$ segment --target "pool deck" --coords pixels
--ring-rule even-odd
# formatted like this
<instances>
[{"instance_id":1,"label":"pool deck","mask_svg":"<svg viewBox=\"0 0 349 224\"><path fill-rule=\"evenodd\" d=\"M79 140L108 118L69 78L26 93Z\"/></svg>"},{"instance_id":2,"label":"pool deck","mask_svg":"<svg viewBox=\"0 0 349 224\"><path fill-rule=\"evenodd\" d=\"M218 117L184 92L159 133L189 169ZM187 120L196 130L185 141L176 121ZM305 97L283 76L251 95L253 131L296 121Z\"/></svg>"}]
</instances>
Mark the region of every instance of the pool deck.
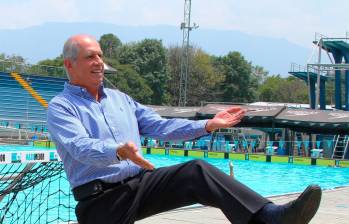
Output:
<instances>
[{"instance_id":1,"label":"pool deck","mask_svg":"<svg viewBox=\"0 0 349 224\"><path fill-rule=\"evenodd\" d=\"M136 224L206 224L228 224L229 222L220 210L214 208L203 206L199 206L194 208L183 208L167 212L136 222ZM316 215L310 223L313 224L349 224L349 187L343 187L332 190L323 191L322 199L320 207ZM270 199L277 204L282 204L294 199L300 194L289 194L291 195L286 195L270 197Z\"/></svg>"}]
</instances>

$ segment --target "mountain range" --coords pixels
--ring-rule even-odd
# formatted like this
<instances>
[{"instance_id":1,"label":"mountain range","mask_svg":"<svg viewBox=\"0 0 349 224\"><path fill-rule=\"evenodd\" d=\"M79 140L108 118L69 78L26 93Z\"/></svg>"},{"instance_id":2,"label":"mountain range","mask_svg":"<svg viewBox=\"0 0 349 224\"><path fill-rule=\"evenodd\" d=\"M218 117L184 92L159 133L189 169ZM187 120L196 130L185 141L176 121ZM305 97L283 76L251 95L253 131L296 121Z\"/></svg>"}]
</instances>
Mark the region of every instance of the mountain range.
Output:
<instances>
[{"instance_id":1,"label":"mountain range","mask_svg":"<svg viewBox=\"0 0 349 224\"><path fill-rule=\"evenodd\" d=\"M0 29L0 53L4 53L8 55L19 55L23 57L30 63L34 63L49 58L54 58L61 54L63 44L66 39L73 34L82 33L92 34L98 38L103 34L112 33L118 37L124 43L139 41L145 38L150 38L161 39L165 47L172 46L181 45L182 41L182 32L179 27L166 25L146 26L125 26L103 23L94 23L90 22L78 23L60 23L46 23L41 25L29 27L21 29ZM244 57L254 65L263 66L271 74L279 74L283 76L287 76L291 63L305 64L311 50L302 46L292 43L284 39L280 39L253 35L234 30L219 30L200 28L190 32L190 38L191 44L201 48L208 53L214 55L219 56L224 55L231 51L240 51Z\"/></svg>"}]
</instances>

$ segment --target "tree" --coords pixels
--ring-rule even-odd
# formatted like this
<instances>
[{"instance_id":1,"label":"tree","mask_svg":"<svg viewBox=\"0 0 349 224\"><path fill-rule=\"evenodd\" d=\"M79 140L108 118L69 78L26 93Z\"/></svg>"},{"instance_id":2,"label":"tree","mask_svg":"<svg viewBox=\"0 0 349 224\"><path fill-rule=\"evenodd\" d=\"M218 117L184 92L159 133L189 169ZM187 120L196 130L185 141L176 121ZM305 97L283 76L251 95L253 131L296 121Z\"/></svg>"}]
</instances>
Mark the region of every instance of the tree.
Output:
<instances>
[{"instance_id":1,"label":"tree","mask_svg":"<svg viewBox=\"0 0 349 224\"><path fill-rule=\"evenodd\" d=\"M258 83L259 84L265 83L264 82L268 76L268 73L270 72L266 71L262 66L260 66L257 65L252 67L252 73L257 77Z\"/></svg>"},{"instance_id":2,"label":"tree","mask_svg":"<svg viewBox=\"0 0 349 224\"><path fill-rule=\"evenodd\" d=\"M66 78L66 73L64 67L63 56L61 53L61 55L53 59L46 59L38 62L37 65L35 65L31 66L30 70L34 73L40 75L52 76L57 77Z\"/></svg>"},{"instance_id":3,"label":"tree","mask_svg":"<svg viewBox=\"0 0 349 224\"><path fill-rule=\"evenodd\" d=\"M224 76L224 80L221 85L222 95L222 101L227 102L233 102L244 103L254 101L257 97L258 80L256 76L252 72L252 66L250 62L246 61L242 55L238 52L230 52L225 56L216 58L215 65L218 69Z\"/></svg>"},{"instance_id":4,"label":"tree","mask_svg":"<svg viewBox=\"0 0 349 224\"><path fill-rule=\"evenodd\" d=\"M217 69L213 65L213 58L209 55L200 49L196 49L193 53L194 53L192 61L192 65L190 67L190 72L188 88L188 105L200 105L200 101L217 101L220 93L219 85L223 82L224 78L223 74Z\"/></svg>"},{"instance_id":5,"label":"tree","mask_svg":"<svg viewBox=\"0 0 349 224\"><path fill-rule=\"evenodd\" d=\"M276 76L272 76L267 78L264 82L259 88L259 99L260 101L273 102L280 102L279 99L278 92L279 86L282 86L282 82L283 82L282 78L278 75Z\"/></svg>"},{"instance_id":6,"label":"tree","mask_svg":"<svg viewBox=\"0 0 349 224\"><path fill-rule=\"evenodd\" d=\"M117 74L115 75L107 75L106 78L115 86L120 90L126 93L141 103L146 104L150 104L152 98L150 97L154 94L153 93L151 89L147 84L145 80L133 69L131 65L117 65L113 64L112 66L117 66Z\"/></svg>"},{"instance_id":7,"label":"tree","mask_svg":"<svg viewBox=\"0 0 349 224\"><path fill-rule=\"evenodd\" d=\"M335 101L335 84L334 79L329 79L326 83L326 104L329 105L333 105ZM344 89L343 91L345 91Z\"/></svg>"},{"instance_id":8,"label":"tree","mask_svg":"<svg viewBox=\"0 0 349 224\"><path fill-rule=\"evenodd\" d=\"M177 46L178 47L170 47L167 52L168 64L169 77L168 86L167 84L168 91L171 96L170 98L171 98L170 104L173 105L177 106L179 102L179 98L180 78L180 66L181 60L180 62L181 52L181 48Z\"/></svg>"},{"instance_id":9,"label":"tree","mask_svg":"<svg viewBox=\"0 0 349 224\"><path fill-rule=\"evenodd\" d=\"M308 97L307 88L304 81L301 80L294 77L289 76L291 77L283 78L279 75L273 76L267 78L264 83L260 86L259 91L259 97L260 101L275 102L303 103L308 103Z\"/></svg>"},{"instance_id":10,"label":"tree","mask_svg":"<svg viewBox=\"0 0 349 224\"><path fill-rule=\"evenodd\" d=\"M146 81L146 82L153 92L151 103L155 105L168 104L169 100L169 95L167 91L167 86L169 78L167 68L167 63L166 50L160 40L150 39L144 39L143 41L122 46L120 49L119 60L120 64L128 64L132 65L136 72L142 76Z\"/></svg>"},{"instance_id":11,"label":"tree","mask_svg":"<svg viewBox=\"0 0 349 224\"><path fill-rule=\"evenodd\" d=\"M219 89L218 86L223 80L223 76L213 65L213 58L202 50L198 48L191 47L189 50L189 62L190 62L188 78L187 97L187 105L191 106L194 105L200 105L201 101L216 101ZM169 71L171 79L169 83L169 92L170 92L172 101L171 102L172 105L178 105L179 98L180 72L181 72L180 68L182 49L179 47L170 47L168 51Z\"/></svg>"},{"instance_id":12,"label":"tree","mask_svg":"<svg viewBox=\"0 0 349 224\"><path fill-rule=\"evenodd\" d=\"M50 66L63 67L64 65L63 55L61 53L61 55L53 59L46 59L38 62L37 64L40 65Z\"/></svg>"},{"instance_id":13,"label":"tree","mask_svg":"<svg viewBox=\"0 0 349 224\"><path fill-rule=\"evenodd\" d=\"M110 34L106 34L102 35L99 41L101 48L105 57L109 58L113 58L116 59L118 54L118 50L122 45L122 43L118 37L113 34L109 33Z\"/></svg>"}]
</instances>

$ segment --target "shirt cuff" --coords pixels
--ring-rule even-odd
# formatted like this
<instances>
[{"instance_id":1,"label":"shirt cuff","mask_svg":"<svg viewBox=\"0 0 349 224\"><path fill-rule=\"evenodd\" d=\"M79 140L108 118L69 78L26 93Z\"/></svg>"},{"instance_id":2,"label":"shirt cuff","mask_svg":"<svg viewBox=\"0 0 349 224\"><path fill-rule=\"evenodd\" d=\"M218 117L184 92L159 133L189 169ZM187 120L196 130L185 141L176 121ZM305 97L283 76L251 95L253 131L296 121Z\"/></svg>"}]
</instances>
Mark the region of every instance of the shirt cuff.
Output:
<instances>
[{"instance_id":1,"label":"shirt cuff","mask_svg":"<svg viewBox=\"0 0 349 224\"><path fill-rule=\"evenodd\" d=\"M123 143L120 143L116 144L111 144L106 146L106 155L108 159L110 159L111 164L115 164L120 163L120 159L119 161L117 157L117 152L119 148L123 145Z\"/></svg>"},{"instance_id":2,"label":"shirt cuff","mask_svg":"<svg viewBox=\"0 0 349 224\"><path fill-rule=\"evenodd\" d=\"M206 129L206 125L208 121L207 119L205 120L201 120L197 121L197 124L196 124L198 128L196 134L196 135L201 136L207 135L211 133L209 132L207 132Z\"/></svg>"}]
</instances>

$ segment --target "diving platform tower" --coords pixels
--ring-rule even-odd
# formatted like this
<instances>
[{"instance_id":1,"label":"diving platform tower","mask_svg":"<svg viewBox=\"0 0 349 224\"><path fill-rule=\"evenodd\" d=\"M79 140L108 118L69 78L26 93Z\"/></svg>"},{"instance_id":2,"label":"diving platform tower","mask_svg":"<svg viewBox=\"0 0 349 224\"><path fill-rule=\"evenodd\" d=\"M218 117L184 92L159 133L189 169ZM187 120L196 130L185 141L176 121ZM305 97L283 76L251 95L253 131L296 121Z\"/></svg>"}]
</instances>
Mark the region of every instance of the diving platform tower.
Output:
<instances>
[{"instance_id":1,"label":"diving platform tower","mask_svg":"<svg viewBox=\"0 0 349 224\"><path fill-rule=\"evenodd\" d=\"M320 109L326 109L326 82L334 79L335 99L335 108L337 109L349 111L349 33L347 32L345 37L339 38L327 37L318 33L315 34L315 39L313 42L318 50L318 53L316 63L308 63L306 67L302 67L298 65L292 64L290 74L303 80L307 83L309 91L309 101L311 109L318 109L320 104ZM326 53L331 63L322 63L321 57L323 52ZM342 92L342 85L344 81L344 96ZM313 55L312 56L308 62L312 59Z\"/></svg>"},{"instance_id":2,"label":"diving platform tower","mask_svg":"<svg viewBox=\"0 0 349 224\"><path fill-rule=\"evenodd\" d=\"M317 84L318 72L310 67L306 67L293 63L291 65L291 71L288 73L290 74L306 82L306 83L308 87L309 96L310 108L315 109L316 107L316 88ZM320 105L320 109L324 110L325 108L326 110L326 82L330 80L330 79L331 78L324 74L320 74L320 78L319 91L320 95L319 97Z\"/></svg>"}]
</instances>

